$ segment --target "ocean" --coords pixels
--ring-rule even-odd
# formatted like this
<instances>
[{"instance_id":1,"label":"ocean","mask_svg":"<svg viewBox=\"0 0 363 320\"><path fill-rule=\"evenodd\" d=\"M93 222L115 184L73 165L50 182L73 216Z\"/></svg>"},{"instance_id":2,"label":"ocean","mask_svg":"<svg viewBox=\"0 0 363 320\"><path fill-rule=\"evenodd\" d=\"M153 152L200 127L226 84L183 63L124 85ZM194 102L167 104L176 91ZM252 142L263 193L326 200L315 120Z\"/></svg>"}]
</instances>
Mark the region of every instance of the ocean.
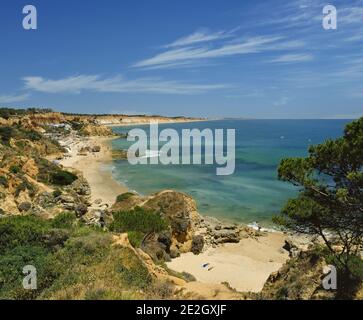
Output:
<instances>
[{"instance_id":1,"label":"ocean","mask_svg":"<svg viewBox=\"0 0 363 320\"><path fill-rule=\"evenodd\" d=\"M277 168L281 158L306 156L309 145L321 143L329 138L333 139L342 135L345 125L352 120L223 120L215 121L169 124L159 124L159 131L165 128L173 128L180 133L182 129L236 129L236 161L235 174L228 176L216 176L216 165L131 165L125 160L116 160L112 165L112 171L114 178L140 194L145 195L165 189L172 189L184 192L190 195L196 200L199 212L202 214L216 217L220 219L243 223L257 222L263 225L272 225L271 219L273 215L278 214L287 199L296 195L299 190L289 184L278 180L277 175ZM133 143L122 139L115 139L112 144L113 149L124 149ZM115 133L124 133L135 127L114 127ZM148 126L135 126L147 130Z\"/></svg>"}]
</instances>

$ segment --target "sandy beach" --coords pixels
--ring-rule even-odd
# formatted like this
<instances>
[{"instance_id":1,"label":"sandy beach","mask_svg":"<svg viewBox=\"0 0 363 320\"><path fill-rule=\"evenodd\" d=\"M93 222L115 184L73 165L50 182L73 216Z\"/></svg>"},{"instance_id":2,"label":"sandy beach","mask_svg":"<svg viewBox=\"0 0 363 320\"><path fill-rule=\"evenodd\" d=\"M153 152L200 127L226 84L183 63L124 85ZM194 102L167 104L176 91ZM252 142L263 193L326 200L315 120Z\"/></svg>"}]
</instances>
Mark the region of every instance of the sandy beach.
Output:
<instances>
[{"instance_id":1,"label":"sandy beach","mask_svg":"<svg viewBox=\"0 0 363 320\"><path fill-rule=\"evenodd\" d=\"M81 171L91 187L91 201L93 202L98 199L102 199L102 202L111 206L115 201L117 195L127 192L128 190L127 186L122 185L112 178L111 166L112 164L112 153L110 144L113 138L95 137L92 137L81 140L76 140L67 146L70 150L70 151L67 157L59 162L65 167L70 167ZM101 151L96 153L90 152L85 155L79 155L79 149L89 146L93 146L97 145L101 147Z\"/></svg>"},{"instance_id":2,"label":"sandy beach","mask_svg":"<svg viewBox=\"0 0 363 320\"><path fill-rule=\"evenodd\" d=\"M191 253L183 254L166 265L173 270L181 272L185 271L195 276L198 282L217 285L226 282L233 288L242 292L260 292L265 282L271 273L278 270L288 258L288 252L282 249L285 237L282 233L274 232L266 233L257 239L249 238L244 238L237 244L225 244L216 248L209 248L204 252L198 255Z\"/></svg>"}]
</instances>

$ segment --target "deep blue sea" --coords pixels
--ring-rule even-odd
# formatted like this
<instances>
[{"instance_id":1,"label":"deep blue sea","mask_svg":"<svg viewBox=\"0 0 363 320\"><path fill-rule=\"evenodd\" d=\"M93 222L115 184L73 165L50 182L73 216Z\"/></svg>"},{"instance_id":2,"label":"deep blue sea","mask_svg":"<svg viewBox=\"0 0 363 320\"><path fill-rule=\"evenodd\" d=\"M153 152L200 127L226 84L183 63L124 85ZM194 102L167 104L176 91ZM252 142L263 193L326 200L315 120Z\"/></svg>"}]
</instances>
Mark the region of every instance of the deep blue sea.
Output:
<instances>
[{"instance_id":1,"label":"deep blue sea","mask_svg":"<svg viewBox=\"0 0 363 320\"><path fill-rule=\"evenodd\" d=\"M351 120L225 120L216 121L159 125L159 129L172 128L177 130L197 128L201 130L205 128L216 129L236 129L236 169L234 174L229 176L216 176L216 165L131 165L126 161L113 161L113 175L120 182L127 185L130 189L144 195L164 189L173 189L187 193L195 198L200 213L207 215L238 222L248 223L256 221L265 225L271 224L271 217L279 212L284 203L289 197L293 197L298 191L288 183L279 181L277 177L277 168L281 159L287 157L301 157L307 155L308 145L320 143L329 138L336 138L343 134L344 126ZM113 140L113 149L126 149L131 143L123 139ZM113 130L119 133L126 132L134 127L117 127ZM137 126L145 129L149 127Z\"/></svg>"}]
</instances>

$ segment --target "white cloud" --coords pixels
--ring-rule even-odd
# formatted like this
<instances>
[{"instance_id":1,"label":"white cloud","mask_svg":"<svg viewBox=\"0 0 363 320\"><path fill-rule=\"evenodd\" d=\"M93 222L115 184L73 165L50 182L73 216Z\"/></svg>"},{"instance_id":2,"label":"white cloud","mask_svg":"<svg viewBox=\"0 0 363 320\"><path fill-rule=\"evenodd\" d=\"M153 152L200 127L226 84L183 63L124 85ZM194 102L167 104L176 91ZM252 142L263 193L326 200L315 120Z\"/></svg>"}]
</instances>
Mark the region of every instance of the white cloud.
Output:
<instances>
[{"instance_id":1,"label":"white cloud","mask_svg":"<svg viewBox=\"0 0 363 320\"><path fill-rule=\"evenodd\" d=\"M269 60L269 62L276 63L285 63L304 62L313 60L313 56L309 54L287 54L271 60Z\"/></svg>"},{"instance_id":2,"label":"white cloud","mask_svg":"<svg viewBox=\"0 0 363 320\"><path fill-rule=\"evenodd\" d=\"M274 102L273 105L276 106L283 106L287 104L289 100L289 98L287 97L281 97L281 98Z\"/></svg>"},{"instance_id":3,"label":"white cloud","mask_svg":"<svg viewBox=\"0 0 363 320\"><path fill-rule=\"evenodd\" d=\"M80 75L56 80L32 76L22 78L25 82L25 88L41 92L50 93L79 93L82 91L109 92L109 93L136 92L148 93L171 94L195 94L207 92L207 91L221 89L229 87L229 85L223 84L198 84L163 80L159 78L143 78L132 80L128 80L121 76L117 76L110 78L102 78L97 75Z\"/></svg>"},{"instance_id":4,"label":"white cloud","mask_svg":"<svg viewBox=\"0 0 363 320\"><path fill-rule=\"evenodd\" d=\"M28 99L29 95L27 94L24 94L20 95L0 95L0 103L12 103L24 101Z\"/></svg>"},{"instance_id":5,"label":"white cloud","mask_svg":"<svg viewBox=\"0 0 363 320\"><path fill-rule=\"evenodd\" d=\"M171 43L163 47L169 48L182 46L186 46L198 43L214 41L228 38L233 37L233 30L231 31L225 32L227 31L221 31L212 33L207 30L198 30L192 34L178 39Z\"/></svg>"},{"instance_id":6,"label":"white cloud","mask_svg":"<svg viewBox=\"0 0 363 320\"><path fill-rule=\"evenodd\" d=\"M283 29L287 30L292 28L297 29L305 29L311 27L316 27L320 22L322 18L322 9L325 4L317 0L297 1L286 1L285 2L275 6L271 10L270 4L264 3L259 7L257 8L259 12L263 11L268 12L268 15L262 17L264 19L256 19L255 26L269 26L283 30Z\"/></svg>"},{"instance_id":7,"label":"white cloud","mask_svg":"<svg viewBox=\"0 0 363 320\"><path fill-rule=\"evenodd\" d=\"M240 55L253 53L257 53L270 50L287 50L305 45L303 41L280 41L284 38L280 36L259 36L245 39L238 42L228 43L216 48L200 47L187 47L168 50L153 57L136 63L134 67L142 68L159 67L165 67L165 65L171 65L184 64L187 62L204 59L218 58L236 55Z\"/></svg>"},{"instance_id":8,"label":"white cloud","mask_svg":"<svg viewBox=\"0 0 363 320\"><path fill-rule=\"evenodd\" d=\"M363 19L363 7L349 7L342 9L338 9L338 24L340 23L351 24L358 23L362 23Z\"/></svg>"}]
</instances>

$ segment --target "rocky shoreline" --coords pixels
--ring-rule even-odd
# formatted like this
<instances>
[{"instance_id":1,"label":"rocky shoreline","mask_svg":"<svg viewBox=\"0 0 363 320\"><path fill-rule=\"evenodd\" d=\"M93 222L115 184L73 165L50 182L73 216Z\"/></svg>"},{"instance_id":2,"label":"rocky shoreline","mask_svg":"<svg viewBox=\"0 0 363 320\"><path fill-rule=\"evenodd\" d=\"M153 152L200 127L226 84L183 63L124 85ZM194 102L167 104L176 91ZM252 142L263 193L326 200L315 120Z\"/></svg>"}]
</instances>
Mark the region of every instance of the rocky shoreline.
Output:
<instances>
[{"instance_id":1,"label":"rocky shoreline","mask_svg":"<svg viewBox=\"0 0 363 320\"><path fill-rule=\"evenodd\" d=\"M221 221L212 217L202 216L198 213L197 206L193 198L185 194L171 190L164 190L148 196L143 196L124 190L122 200L107 206L98 194L93 196L94 201L90 205L81 219L87 223L103 226L111 220L114 212L131 210L137 206L158 212L169 221L171 227L169 231L150 235L144 238L140 248L158 263L167 263L168 267L182 273L186 272L195 276L198 284L193 285L193 292L200 292L207 284L212 291L223 282L229 283L231 287L244 291L259 292L270 274L279 269L288 258L288 251L283 249L285 242L286 235L277 232L273 234L265 231L252 228L245 225ZM101 153L106 152L107 156L99 157L98 162L111 160L113 152L109 145L112 138L100 141L101 138L95 138L90 145L89 138L83 139L83 143L77 145L78 150L84 148L82 145L92 146L96 144L101 146ZM89 158L87 169L96 160L93 156L92 148L87 148L86 155L78 156L82 158L81 165ZM189 261L191 255L201 260L200 265L209 263L210 267L206 269L207 275L200 273L206 271L202 268L193 269L197 262ZM103 187L114 179L109 175L102 182ZM94 167L92 175L100 174L100 164ZM249 272L244 272L247 276L241 277L241 270L248 268ZM91 195L98 186L91 183ZM216 256L217 261L209 259L210 255ZM240 260L234 261L233 255L239 256ZM218 260L223 261L223 268L219 264ZM233 270L237 265L237 270L229 272L224 271ZM231 291L224 288L224 293ZM259 253L256 258L256 249ZM118 195L115 193L114 201Z\"/></svg>"},{"instance_id":2,"label":"rocky shoreline","mask_svg":"<svg viewBox=\"0 0 363 320\"><path fill-rule=\"evenodd\" d=\"M227 243L237 243L244 238L256 238L268 232L267 229L262 228L257 225L253 228L247 225L222 221L214 217L202 216L197 212L197 207L194 200L187 195L183 195L190 204L193 217L192 226L194 237L189 245L189 250L197 254L210 248L215 248ZM107 138L97 137L81 137L74 136L71 144L67 143L68 140L58 140L62 145L66 145L69 149L60 163L67 167L74 167L77 161L74 161L74 156L82 159L75 170L81 172L85 166L85 162L89 165L96 160L101 163L110 163L115 157L119 159L125 159L126 154L126 150L113 150L110 146L110 142L119 136L112 136ZM135 193L132 197L132 203L123 204L110 202L105 203L102 197L97 194L93 197L93 202L89 202L90 211L85 217L86 220L99 224L107 215L106 211L110 209L112 213L118 210L127 210L132 208L148 199L167 192L170 192L176 195L182 194L170 190L165 190L145 198ZM285 232L286 238L285 248L289 251L298 251L306 248L311 241L310 237L301 235L291 232ZM82 194L91 196L91 188L85 179L82 177L77 184L82 186L76 187ZM173 224L183 229L183 224L187 224L190 222L182 221L186 214L177 212L178 218L178 223ZM172 249L171 258L179 256L179 248ZM108 175L107 181L103 181L103 185L107 184L111 181L118 183L112 179L112 175ZM65 208L71 208L71 204L65 200ZM122 193L130 192L126 188L122 187ZM99 174L99 168L95 168L94 175ZM101 154L99 158L94 158L95 153ZM114 193L115 200L118 194ZM186 220L190 219L188 213ZM77 211L82 211L79 207Z\"/></svg>"}]
</instances>

